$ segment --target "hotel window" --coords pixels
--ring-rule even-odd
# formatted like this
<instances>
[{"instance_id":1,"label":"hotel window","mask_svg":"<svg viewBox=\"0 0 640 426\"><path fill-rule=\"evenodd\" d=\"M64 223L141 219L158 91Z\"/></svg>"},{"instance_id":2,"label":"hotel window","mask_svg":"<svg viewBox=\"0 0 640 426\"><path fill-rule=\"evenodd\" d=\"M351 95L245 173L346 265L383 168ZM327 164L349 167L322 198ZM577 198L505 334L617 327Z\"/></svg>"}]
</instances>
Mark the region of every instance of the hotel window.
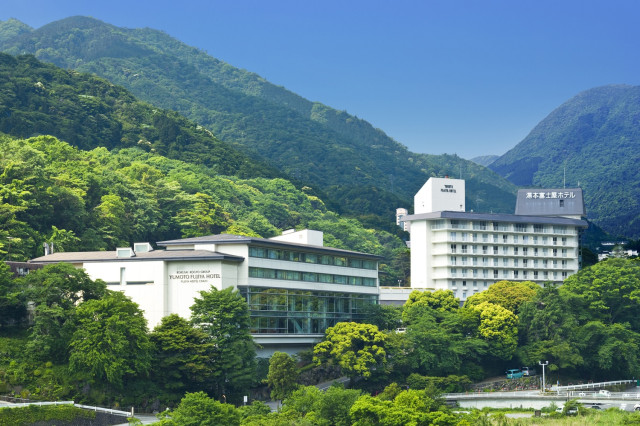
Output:
<instances>
[{"instance_id":1,"label":"hotel window","mask_svg":"<svg viewBox=\"0 0 640 426\"><path fill-rule=\"evenodd\" d=\"M534 259L533 263L534 267L538 267L538 259Z\"/></svg>"},{"instance_id":2,"label":"hotel window","mask_svg":"<svg viewBox=\"0 0 640 426\"><path fill-rule=\"evenodd\" d=\"M487 288L488 287L488 283L486 282L484 282L484 287Z\"/></svg>"},{"instance_id":3,"label":"hotel window","mask_svg":"<svg viewBox=\"0 0 640 426\"><path fill-rule=\"evenodd\" d=\"M494 266L498 266L499 262L498 258L494 258L493 260L493 264Z\"/></svg>"},{"instance_id":4,"label":"hotel window","mask_svg":"<svg viewBox=\"0 0 640 426\"><path fill-rule=\"evenodd\" d=\"M508 278L508 272L507 270L503 270L502 273L502 277L504 278Z\"/></svg>"},{"instance_id":5,"label":"hotel window","mask_svg":"<svg viewBox=\"0 0 640 426\"><path fill-rule=\"evenodd\" d=\"M552 237L552 243L554 246L557 245L557 237Z\"/></svg>"},{"instance_id":6,"label":"hotel window","mask_svg":"<svg viewBox=\"0 0 640 426\"><path fill-rule=\"evenodd\" d=\"M527 247L523 247L522 251L523 255L524 256L528 256L528 249Z\"/></svg>"},{"instance_id":7,"label":"hotel window","mask_svg":"<svg viewBox=\"0 0 640 426\"><path fill-rule=\"evenodd\" d=\"M473 266L477 266L478 264L478 258L474 257L473 256L472 261Z\"/></svg>"},{"instance_id":8,"label":"hotel window","mask_svg":"<svg viewBox=\"0 0 640 426\"><path fill-rule=\"evenodd\" d=\"M462 245L461 248L461 252L463 253L467 253L467 245L465 244L466 245Z\"/></svg>"},{"instance_id":9,"label":"hotel window","mask_svg":"<svg viewBox=\"0 0 640 426\"><path fill-rule=\"evenodd\" d=\"M557 268L558 266L558 262L557 260L553 260L553 268Z\"/></svg>"},{"instance_id":10,"label":"hotel window","mask_svg":"<svg viewBox=\"0 0 640 426\"><path fill-rule=\"evenodd\" d=\"M484 269L483 271L482 269L482 277L484 278L488 278L488 270Z\"/></svg>"},{"instance_id":11,"label":"hotel window","mask_svg":"<svg viewBox=\"0 0 640 426\"><path fill-rule=\"evenodd\" d=\"M516 256L518 255L518 247L514 247L513 249L515 257Z\"/></svg>"},{"instance_id":12,"label":"hotel window","mask_svg":"<svg viewBox=\"0 0 640 426\"><path fill-rule=\"evenodd\" d=\"M494 269L493 274L494 278L496 278L497 280L498 276L498 270L496 269Z\"/></svg>"},{"instance_id":13,"label":"hotel window","mask_svg":"<svg viewBox=\"0 0 640 426\"><path fill-rule=\"evenodd\" d=\"M518 235L513 235L513 243L518 243Z\"/></svg>"},{"instance_id":14,"label":"hotel window","mask_svg":"<svg viewBox=\"0 0 640 426\"><path fill-rule=\"evenodd\" d=\"M533 236L532 238L533 244L538 244L538 238L537 236Z\"/></svg>"},{"instance_id":15,"label":"hotel window","mask_svg":"<svg viewBox=\"0 0 640 426\"><path fill-rule=\"evenodd\" d=\"M563 271L562 274L562 279L566 279L568 275L566 271Z\"/></svg>"},{"instance_id":16,"label":"hotel window","mask_svg":"<svg viewBox=\"0 0 640 426\"><path fill-rule=\"evenodd\" d=\"M467 265L468 263L468 258L466 256L462 256L461 260L461 264L463 265Z\"/></svg>"},{"instance_id":17,"label":"hotel window","mask_svg":"<svg viewBox=\"0 0 640 426\"><path fill-rule=\"evenodd\" d=\"M533 250L534 256L538 256L538 248L534 248L534 252Z\"/></svg>"},{"instance_id":18,"label":"hotel window","mask_svg":"<svg viewBox=\"0 0 640 426\"><path fill-rule=\"evenodd\" d=\"M567 245L567 239L566 237L562 237L561 242L562 240L562 245L565 246Z\"/></svg>"},{"instance_id":19,"label":"hotel window","mask_svg":"<svg viewBox=\"0 0 640 426\"><path fill-rule=\"evenodd\" d=\"M464 232L462 234L461 232L462 241L468 241L468 233Z\"/></svg>"},{"instance_id":20,"label":"hotel window","mask_svg":"<svg viewBox=\"0 0 640 426\"><path fill-rule=\"evenodd\" d=\"M478 240L478 235L477 233L473 233L472 239L473 237L473 242L477 242Z\"/></svg>"},{"instance_id":21,"label":"hotel window","mask_svg":"<svg viewBox=\"0 0 640 426\"><path fill-rule=\"evenodd\" d=\"M533 271L533 275L534 279L538 279L538 271Z\"/></svg>"},{"instance_id":22,"label":"hotel window","mask_svg":"<svg viewBox=\"0 0 640 426\"><path fill-rule=\"evenodd\" d=\"M544 271L543 273L544 277L544 279L548 279L548 271Z\"/></svg>"},{"instance_id":23,"label":"hotel window","mask_svg":"<svg viewBox=\"0 0 640 426\"><path fill-rule=\"evenodd\" d=\"M535 224L534 225L534 232L537 233L544 233L545 230L543 225Z\"/></svg>"},{"instance_id":24,"label":"hotel window","mask_svg":"<svg viewBox=\"0 0 640 426\"><path fill-rule=\"evenodd\" d=\"M519 261L518 263L518 259L517 258L513 260L514 264L514 266L516 266L517 268Z\"/></svg>"},{"instance_id":25,"label":"hotel window","mask_svg":"<svg viewBox=\"0 0 640 426\"><path fill-rule=\"evenodd\" d=\"M492 234L492 240L494 243L498 243L499 242L499 238L497 234Z\"/></svg>"},{"instance_id":26,"label":"hotel window","mask_svg":"<svg viewBox=\"0 0 640 426\"><path fill-rule=\"evenodd\" d=\"M451 247L451 253L456 253L457 251L457 245L455 244L451 244L450 249Z\"/></svg>"},{"instance_id":27,"label":"hotel window","mask_svg":"<svg viewBox=\"0 0 640 426\"><path fill-rule=\"evenodd\" d=\"M523 267L528 267L528 261L527 259L523 259Z\"/></svg>"},{"instance_id":28,"label":"hotel window","mask_svg":"<svg viewBox=\"0 0 640 426\"><path fill-rule=\"evenodd\" d=\"M461 271L462 278L463 277L467 277L467 270L466 268L462 268ZM464 280L463 283L465 283Z\"/></svg>"},{"instance_id":29,"label":"hotel window","mask_svg":"<svg viewBox=\"0 0 640 426\"><path fill-rule=\"evenodd\" d=\"M473 277L476 277L477 279L478 275L478 269L473 269Z\"/></svg>"},{"instance_id":30,"label":"hotel window","mask_svg":"<svg viewBox=\"0 0 640 426\"><path fill-rule=\"evenodd\" d=\"M503 242L505 245L508 241L508 236L505 234L502 235Z\"/></svg>"},{"instance_id":31,"label":"hotel window","mask_svg":"<svg viewBox=\"0 0 640 426\"><path fill-rule=\"evenodd\" d=\"M488 254L488 246L482 246L482 254Z\"/></svg>"},{"instance_id":32,"label":"hotel window","mask_svg":"<svg viewBox=\"0 0 640 426\"><path fill-rule=\"evenodd\" d=\"M456 277L457 276L457 272L456 268L451 268L451 275L452 277Z\"/></svg>"},{"instance_id":33,"label":"hotel window","mask_svg":"<svg viewBox=\"0 0 640 426\"><path fill-rule=\"evenodd\" d=\"M556 257L557 257L558 253L558 250L557 249L553 249L553 256Z\"/></svg>"},{"instance_id":34,"label":"hotel window","mask_svg":"<svg viewBox=\"0 0 640 426\"><path fill-rule=\"evenodd\" d=\"M477 281L474 280L473 283L473 287L477 287Z\"/></svg>"},{"instance_id":35,"label":"hotel window","mask_svg":"<svg viewBox=\"0 0 640 426\"><path fill-rule=\"evenodd\" d=\"M456 262L457 260L456 256L451 256L451 265L456 265Z\"/></svg>"},{"instance_id":36,"label":"hotel window","mask_svg":"<svg viewBox=\"0 0 640 426\"><path fill-rule=\"evenodd\" d=\"M545 258L548 254L548 250L547 248L543 248L542 251L543 256L545 256Z\"/></svg>"},{"instance_id":37,"label":"hotel window","mask_svg":"<svg viewBox=\"0 0 640 426\"><path fill-rule=\"evenodd\" d=\"M545 261L544 259L542 263L543 267L543 268L547 268L548 266L548 262L545 258Z\"/></svg>"},{"instance_id":38,"label":"hotel window","mask_svg":"<svg viewBox=\"0 0 640 426\"><path fill-rule=\"evenodd\" d=\"M485 222L473 222L473 229L484 230L488 229L487 228L487 223Z\"/></svg>"},{"instance_id":39,"label":"hotel window","mask_svg":"<svg viewBox=\"0 0 640 426\"><path fill-rule=\"evenodd\" d=\"M513 272L514 279L518 279L518 272L519 271L515 270Z\"/></svg>"},{"instance_id":40,"label":"hotel window","mask_svg":"<svg viewBox=\"0 0 640 426\"><path fill-rule=\"evenodd\" d=\"M467 298L467 293L468 292L464 291L462 293L462 298L465 299Z\"/></svg>"},{"instance_id":41,"label":"hotel window","mask_svg":"<svg viewBox=\"0 0 640 426\"><path fill-rule=\"evenodd\" d=\"M456 241L456 232L450 232L450 240L452 241Z\"/></svg>"},{"instance_id":42,"label":"hotel window","mask_svg":"<svg viewBox=\"0 0 640 426\"><path fill-rule=\"evenodd\" d=\"M467 286L467 284L466 280L463 280L462 282L462 286L465 287Z\"/></svg>"},{"instance_id":43,"label":"hotel window","mask_svg":"<svg viewBox=\"0 0 640 426\"><path fill-rule=\"evenodd\" d=\"M567 257L567 249L562 249L562 257Z\"/></svg>"},{"instance_id":44,"label":"hotel window","mask_svg":"<svg viewBox=\"0 0 640 426\"><path fill-rule=\"evenodd\" d=\"M529 236L528 235L524 235L522 238L524 244L528 244L529 240Z\"/></svg>"},{"instance_id":45,"label":"hotel window","mask_svg":"<svg viewBox=\"0 0 640 426\"><path fill-rule=\"evenodd\" d=\"M507 246L503 246L502 249L502 254L504 255L508 255L508 248Z\"/></svg>"},{"instance_id":46,"label":"hotel window","mask_svg":"<svg viewBox=\"0 0 640 426\"><path fill-rule=\"evenodd\" d=\"M482 237L482 241L484 242L488 242L489 238L488 239L488 234L483 234Z\"/></svg>"},{"instance_id":47,"label":"hotel window","mask_svg":"<svg viewBox=\"0 0 640 426\"><path fill-rule=\"evenodd\" d=\"M522 276L523 274L523 279L527 279L527 271L523 271Z\"/></svg>"},{"instance_id":48,"label":"hotel window","mask_svg":"<svg viewBox=\"0 0 640 426\"><path fill-rule=\"evenodd\" d=\"M506 267L507 267L509 263L509 259L507 258L503 258L503 266Z\"/></svg>"},{"instance_id":49,"label":"hotel window","mask_svg":"<svg viewBox=\"0 0 640 426\"><path fill-rule=\"evenodd\" d=\"M488 258L484 257L483 256L482 262L483 266L489 266L489 262Z\"/></svg>"},{"instance_id":50,"label":"hotel window","mask_svg":"<svg viewBox=\"0 0 640 426\"><path fill-rule=\"evenodd\" d=\"M567 267L567 262L566 260L562 260L561 264L563 269L566 269Z\"/></svg>"},{"instance_id":51,"label":"hotel window","mask_svg":"<svg viewBox=\"0 0 640 426\"><path fill-rule=\"evenodd\" d=\"M515 224L515 231L518 232L526 232L527 228L527 225L525 224Z\"/></svg>"},{"instance_id":52,"label":"hotel window","mask_svg":"<svg viewBox=\"0 0 640 426\"><path fill-rule=\"evenodd\" d=\"M543 236L542 239L542 244L546 245L548 242L548 238L545 236Z\"/></svg>"},{"instance_id":53,"label":"hotel window","mask_svg":"<svg viewBox=\"0 0 640 426\"><path fill-rule=\"evenodd\" d=\"M477 254L478 253L478 249L477 245L473 245L472 248L472 252L473 254Z\"/></svg>"},{"instance_id":54,"label":"hotel window","mask_svg":"<svg viewBox=\"0 0 640 426\"><path fill-rule=\"evenodd\" d=\"M498 255L498 246L493 246L493 253L494 255Z\"/></svg>"}]
</instances>

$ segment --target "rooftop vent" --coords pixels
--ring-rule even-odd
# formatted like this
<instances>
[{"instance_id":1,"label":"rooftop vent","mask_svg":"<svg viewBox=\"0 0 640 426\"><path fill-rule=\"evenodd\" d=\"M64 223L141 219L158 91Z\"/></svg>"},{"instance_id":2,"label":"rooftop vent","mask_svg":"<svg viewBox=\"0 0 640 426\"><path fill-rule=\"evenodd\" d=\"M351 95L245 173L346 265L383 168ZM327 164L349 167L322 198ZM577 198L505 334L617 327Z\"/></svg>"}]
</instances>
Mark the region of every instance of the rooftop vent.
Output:
<instances>
[{"instance_id":1,"label":"rooftop vent","mask_svg":"<svg viewBox=\"0 0 640 426\"><path fill-rule=\"evenodd\" d=\"M128 247L124 248L117 248L116 250L116 254L117 258L127 258L134 257L135 253L133 249Z\"/></svg>"}]
</instances>

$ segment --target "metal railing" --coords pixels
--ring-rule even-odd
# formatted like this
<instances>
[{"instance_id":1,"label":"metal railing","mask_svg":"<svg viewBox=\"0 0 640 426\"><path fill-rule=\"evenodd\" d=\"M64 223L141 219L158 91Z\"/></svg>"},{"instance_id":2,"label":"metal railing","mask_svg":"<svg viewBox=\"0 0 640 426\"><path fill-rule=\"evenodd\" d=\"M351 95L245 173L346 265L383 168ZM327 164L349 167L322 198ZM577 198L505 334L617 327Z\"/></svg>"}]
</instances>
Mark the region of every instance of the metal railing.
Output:
<instances>
[{"instance_id":1,"label":"metal railing","mask_svg":"<svg viewBox=\"0 0 640 426\"><path fill-rule=\"evenodd\" d=\"M558 391L564 391L581 390L596 389L622 384L628 384L635 383L637 380L620 380L616 381L604 382L594 383L580 384L576 385L558 386L553 386L551 390Z\"/></svg>"}]
</instances>

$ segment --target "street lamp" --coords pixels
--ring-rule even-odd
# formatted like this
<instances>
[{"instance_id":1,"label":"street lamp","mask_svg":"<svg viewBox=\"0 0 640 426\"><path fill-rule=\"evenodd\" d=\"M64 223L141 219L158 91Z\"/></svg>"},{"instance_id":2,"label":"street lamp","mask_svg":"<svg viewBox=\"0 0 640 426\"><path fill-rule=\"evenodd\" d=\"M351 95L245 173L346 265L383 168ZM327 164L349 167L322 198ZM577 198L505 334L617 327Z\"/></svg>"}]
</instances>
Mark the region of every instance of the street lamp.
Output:
<instances>
[{"instance_id":1,"label":"street lamp","mask_svg":"<svg viewBox=\"0 0 640 426\"><path fill-rule=\"evenodd\" d=\"M539 366L540 364L542 366L543 374L542 380L543 378L542 387L542 392L544 395L545 389L545 366L548 365L548 361L543 362L539 361Z\"/></svg>"}]
</instances>

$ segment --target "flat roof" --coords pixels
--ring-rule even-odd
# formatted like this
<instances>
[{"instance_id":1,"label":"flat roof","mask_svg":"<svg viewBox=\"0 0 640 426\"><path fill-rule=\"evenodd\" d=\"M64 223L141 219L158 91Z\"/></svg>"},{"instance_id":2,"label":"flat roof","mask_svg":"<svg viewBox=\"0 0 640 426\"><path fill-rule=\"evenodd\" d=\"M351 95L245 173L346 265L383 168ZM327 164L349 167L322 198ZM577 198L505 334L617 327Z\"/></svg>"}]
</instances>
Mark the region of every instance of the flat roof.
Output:
<instances>
[{"instance_id":1,"label":"flat roof","mask_svg":"<svg viewBox=\"0 0 640 426\"><path fill-rule=\"evenodd\" d=\"M136 261L186 260L220 260L225 261L240 262L244 261L244 257L205 250L155 250L147 252L137 253L131 257L118 257L115 250L109 251L75 252L60 252L32 259L28 262L33 263L54 263L65 262L69 263L90 262L102 262L115 261L119 262Z\"/></svg>"},{"instance_id":2,"label":"flat roof","mask_svg":"<svg viewBox=\"0 0 640 426\"><path fill-rule=\"evenodd\" d=\"M285 241L254 237L242 236L231 234L218 234L212 235L157 242L157 245L162 247L198 244L239 244L256 245L283 248L294 248L307 251L315 251L332 254L346 255L379 260L382 256L347 250L329 247L296 243Z\"/></svg>"},{"instance_id":3,"label":"flat roof","mask_svg":"<svg viewBox=\"0 0 640 426\"><path fill-rule=\"evenodd\" d=\"M405 216L402 220L407 221L449 219L454 219L478 221L498 222L525 223L575 226L584 228L588 228L588 222L584 220L552 216L541 216L519 215L496 213L498 214L488 213L464 212L445 211L418 214Z\"/></svg>"}]
</instances>

